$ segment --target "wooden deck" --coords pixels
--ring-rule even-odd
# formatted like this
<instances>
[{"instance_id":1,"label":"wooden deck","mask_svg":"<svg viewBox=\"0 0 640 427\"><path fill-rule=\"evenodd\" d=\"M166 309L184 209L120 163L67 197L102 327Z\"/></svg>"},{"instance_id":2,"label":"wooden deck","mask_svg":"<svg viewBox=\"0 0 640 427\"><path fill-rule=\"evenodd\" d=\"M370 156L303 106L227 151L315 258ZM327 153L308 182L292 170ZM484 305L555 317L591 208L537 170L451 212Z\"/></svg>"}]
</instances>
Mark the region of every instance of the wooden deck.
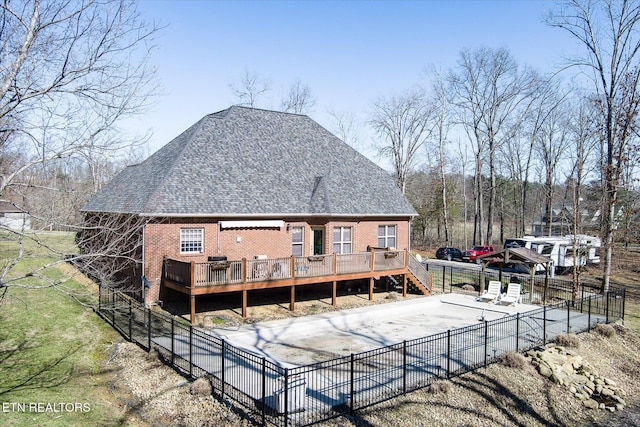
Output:
<instances>
[{"instance_id":1,"label":"wooden deck","mask_svg":"<svg viewBox=\"0 0 640 427\"><path fill-rule=\"evenodd\" d=\"M247 302L247 292L251 290L290 287L290 309L294 311L295 299L295 287L320 283L332 283L332 305L336 304L337 283L343 281L369 279L369 298L373 299L374 280L384 276L403 276L403 296L407 291L407 280L424 293L431 293L431 280L429 272L406 251L386 250L384 251L372 251L354 254L336 254L300 257L292 257L268 259L244 259L237 261L215 261L203 263L190 262L168 258L164 259L162 286L189 295L190 299L191 323L195 321L195 296L242 291L242 316L246 318Z\"/></svg>"}]
</instances>

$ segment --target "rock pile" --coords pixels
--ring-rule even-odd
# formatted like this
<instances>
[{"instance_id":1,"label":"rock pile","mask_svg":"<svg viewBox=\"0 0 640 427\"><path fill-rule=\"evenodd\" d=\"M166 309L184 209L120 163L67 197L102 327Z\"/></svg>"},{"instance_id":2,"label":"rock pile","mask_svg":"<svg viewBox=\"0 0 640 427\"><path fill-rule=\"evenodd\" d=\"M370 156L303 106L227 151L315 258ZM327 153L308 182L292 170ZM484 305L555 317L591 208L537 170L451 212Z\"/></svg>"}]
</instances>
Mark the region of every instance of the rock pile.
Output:
<instances>
[{"instance_id":1,"label":"rock pile","mask_svg":"<svg viewBox=\"0 0 640 427\"><path fill-rule=\"evenodd\" d=\"M626 393L613 381L599 375L597 371L586 361L574 351L555 344L549 344L542 349L531 349L525 355L531 359L531 363L536 367L538 372L558 384L566 386L574 397L582 401L584 406L591 409L605 409L612 412L623 410L626 404L625 399Z\"/></svg>"}]
</instances>

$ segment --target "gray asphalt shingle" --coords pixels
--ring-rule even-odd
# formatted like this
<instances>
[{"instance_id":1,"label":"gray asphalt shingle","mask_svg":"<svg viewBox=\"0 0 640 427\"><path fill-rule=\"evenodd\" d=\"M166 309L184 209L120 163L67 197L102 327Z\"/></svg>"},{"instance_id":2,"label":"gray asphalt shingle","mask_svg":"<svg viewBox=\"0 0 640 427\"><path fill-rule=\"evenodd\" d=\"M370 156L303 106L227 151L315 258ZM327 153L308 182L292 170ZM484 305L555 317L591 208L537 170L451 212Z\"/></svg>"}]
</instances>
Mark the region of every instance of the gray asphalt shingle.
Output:
<instances>
[{"instance_id":1,"label":"gray asphalt shingle","mask_svg":"<svg viewBox=\"0 0 640 427\"><path fill-rule=\"evenodd\" d=\"M234 106L226 110L206 116L140 164L125 169L83 207L85 212L116 212L149 215L227 216L241 215L332 216L412 216L416 212L385 171L333 135L307 116Z\"/></svg>"}]
</instances>

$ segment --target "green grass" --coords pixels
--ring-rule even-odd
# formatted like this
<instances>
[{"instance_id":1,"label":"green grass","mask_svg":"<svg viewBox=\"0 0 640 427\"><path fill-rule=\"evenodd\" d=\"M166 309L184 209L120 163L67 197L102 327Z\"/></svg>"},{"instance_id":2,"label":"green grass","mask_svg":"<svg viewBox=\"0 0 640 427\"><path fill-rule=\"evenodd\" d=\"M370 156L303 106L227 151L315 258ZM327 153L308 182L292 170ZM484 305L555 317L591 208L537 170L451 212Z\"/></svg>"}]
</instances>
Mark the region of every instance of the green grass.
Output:
<instances>
[{"instance_id":1,"label":"green grass","mask_svg":"<svg viewBox=\"0 0 640 427\"><path fill-rule=\"evenodd\" d=\"M0 426L62 426L117 425L120 411L113 407L113 400L106 394L108 372L104 371L109 343L120 339L119 335L90 309L80 304L73 298L55 288L29 289L11 286L0 303L0 401L3 405L0 415ZM32 245L25 260L15 267L20 271L39 266L55 258L45 250L38 257L38 248ZM67 246L74 238L68 234L46 235L49 245ZM64 284L68 290L86 294L86 289L72 278ZM10 243L4 240L0 246L0 257L16 252ZM58 268L51 268L47 273L47 277L64 277L63 272ZM39 286L37 279L32 277L20 282L24 285ZM41 404L43 412L29 411L29 405ZM18 405L24 403L26 411L22 412ZM81 410L75 410L77 403Z\"/></svg>"}]
</instances>

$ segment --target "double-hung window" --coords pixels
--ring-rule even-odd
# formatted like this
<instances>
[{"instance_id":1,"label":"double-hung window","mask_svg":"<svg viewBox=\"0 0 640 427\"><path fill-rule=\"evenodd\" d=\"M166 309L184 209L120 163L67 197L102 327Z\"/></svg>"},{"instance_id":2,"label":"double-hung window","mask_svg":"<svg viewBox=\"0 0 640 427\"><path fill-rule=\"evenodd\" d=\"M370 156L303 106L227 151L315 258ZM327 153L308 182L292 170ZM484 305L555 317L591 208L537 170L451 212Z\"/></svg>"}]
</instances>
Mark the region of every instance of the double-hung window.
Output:
<instances>
[{"instance_id":1,"label":"double-hung window","mask_svg":"<svg viewBox=\"0 0 640 427\"><path fill-rule=\"evenodd\" d=\"M334 227L333 238L333 245L334 253L339 254L345 254L352 253L352 227Z\"/></svg>"},{"instance_id":2,"label":"double-hung window","mask_svg":"<svg viewBox=\"0 0 640 427\"><path fill-rule=\"evenodd\" d=\"M292 239L292 255L297 256L303 256L304 238L303 227L292 227L291 231Z\"/></svg>"},{"instance_id":3,"label":"double-hung window","mask_svg":"<svg viewBox=\"0 0 640 427\"><path fill-rule=\"evenodd\" d=\"M378 247L385 247L396 248L396 225L378 225Z\"/></svg>"},{"instance_id":4,"label":"double-hung window","mask_svg":"<svg viewBox=\"0 0 640 427\"><path fill-rule=\"evenodd\" d=\"M180 253L186 254L190 254L203 253L204 249L204 229L200 228L182 228L180 231Z\"/></svg>"}]
</instances>

